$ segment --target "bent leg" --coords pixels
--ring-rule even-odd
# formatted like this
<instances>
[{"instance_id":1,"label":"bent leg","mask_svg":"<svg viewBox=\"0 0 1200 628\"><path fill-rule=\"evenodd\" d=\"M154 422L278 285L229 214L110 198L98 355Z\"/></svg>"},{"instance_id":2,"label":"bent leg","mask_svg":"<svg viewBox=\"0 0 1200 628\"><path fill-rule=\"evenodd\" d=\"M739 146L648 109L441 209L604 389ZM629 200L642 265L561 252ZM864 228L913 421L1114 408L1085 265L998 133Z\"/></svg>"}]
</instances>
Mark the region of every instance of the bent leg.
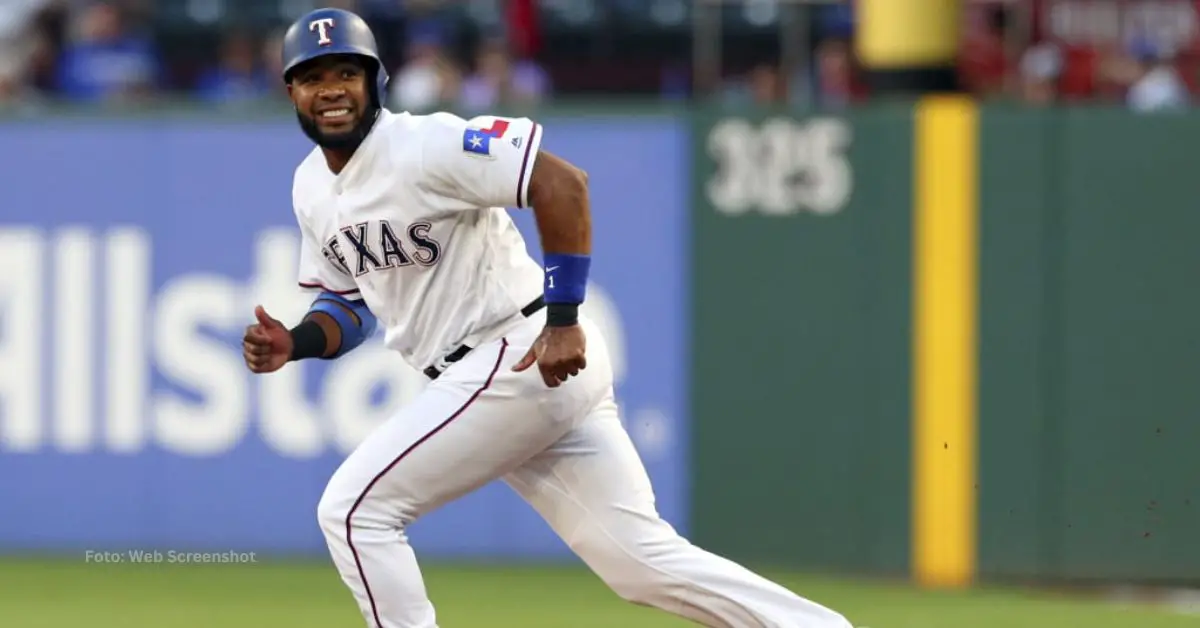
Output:
<instances>
[{"instance_id":1,"label":"bent leg","mask_svg":"<svg viewBox=\"0 0 1200 628\"><path fill-rule=\"evenodd\" d=\"M560 438L570 425L558 424L539 411L539 401L523 393L525 375L511 373L510 368L525 350L499 342L472 352L463 362L432 383L410 404L372 433L341 465L330 480L318 506L318 518L333 559L346 585L350 588L370 628L435 628L435 611L427 596L416 558L405 534L405 527L419 517L500 477Z\"/></svg>"},{"instance_id":2,"label":"bent leg","mask_svg":"<svg viewBox=\"0 0 1200 628\"><path fill-rule=\"evenodd\" d=\"M799 596L733 562L700 549L681 537L656 511L652 487L637 453L619 420L615 404L610 398L560 441L507 476L504 480L536 509L581 559L623 599L640 605L651 606L710 627L733 628L852 628L849 622L838 613Z\"/></svg>"}]
</instances>

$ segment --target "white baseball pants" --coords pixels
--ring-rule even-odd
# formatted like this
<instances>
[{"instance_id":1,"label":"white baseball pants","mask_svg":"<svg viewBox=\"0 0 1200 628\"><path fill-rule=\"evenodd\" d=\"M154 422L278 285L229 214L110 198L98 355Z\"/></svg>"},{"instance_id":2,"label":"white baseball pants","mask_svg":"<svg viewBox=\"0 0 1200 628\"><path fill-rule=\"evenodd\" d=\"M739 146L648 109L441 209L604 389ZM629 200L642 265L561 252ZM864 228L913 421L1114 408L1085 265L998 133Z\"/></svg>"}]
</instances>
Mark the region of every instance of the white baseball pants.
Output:
<instances>
[{"instance_id":1,"label":"white baseball pants","mask_svg":"<svg viewBox=\"0 0 1200 628\"><path fill-rule=\"evenodd\" d=\"M441 374L411 403L364 440L332 476L318 506L319 521L338 571L355 597L369 628L437 628L436 615L404 528L419 517L494 480L501 478L531 505L582 560L622 598L715 628L852 628L846 618L728 561L691 545L657 514L649 478L619 418L613 396L611 367L600 331L586 320L588 368L556 389L546 387L535 367L518 374L510 368L525 354L544 325L544 313L521 322L503 338L479 347Z\"/></svg>"}]
</instances>

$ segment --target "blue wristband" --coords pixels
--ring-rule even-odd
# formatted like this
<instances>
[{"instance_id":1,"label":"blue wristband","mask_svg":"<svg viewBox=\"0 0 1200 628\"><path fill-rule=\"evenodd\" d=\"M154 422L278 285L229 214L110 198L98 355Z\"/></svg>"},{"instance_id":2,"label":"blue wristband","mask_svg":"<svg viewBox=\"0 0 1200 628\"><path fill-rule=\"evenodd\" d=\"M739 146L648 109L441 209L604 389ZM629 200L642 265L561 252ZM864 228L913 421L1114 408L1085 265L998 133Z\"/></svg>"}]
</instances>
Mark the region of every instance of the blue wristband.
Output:
<instances>
[{"instance_id":1,"label":"blue wristband","mask_svg":"<svg viewBox=\"0 0 1200 628\"><path fill-rule=\"evenodd\" d=\"M548 304L560 303L577 305L583 303L586 295L586 289L590 267L590 257L585 255L563 254L551 253L545 255L544 298Z\"/></svg>"}]
</instances>

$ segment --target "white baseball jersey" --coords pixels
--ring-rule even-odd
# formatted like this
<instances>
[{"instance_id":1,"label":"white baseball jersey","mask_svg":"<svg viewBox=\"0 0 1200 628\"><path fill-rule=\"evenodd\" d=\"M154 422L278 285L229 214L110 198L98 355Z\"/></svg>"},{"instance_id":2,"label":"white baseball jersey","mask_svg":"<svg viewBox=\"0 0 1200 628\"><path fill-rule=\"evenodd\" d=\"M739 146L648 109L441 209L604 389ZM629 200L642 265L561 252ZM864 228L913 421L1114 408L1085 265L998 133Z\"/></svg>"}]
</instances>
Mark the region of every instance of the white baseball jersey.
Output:
<instances>
[{"instance_id":1,"label":"white baseball jersey","mask_svg":"<svg viewBox=\"0 0 1200 628\"><path fill-rule=\"evenodd\" d=\"M331 173L319 148L312 151L294 172L293 205L302 234L299 282L303 289L334 292L351 299L364 299L385 332L385 344L418 370L430 366L463 343L473 344L505 322L520 320L520 310L543 293L543 270L528 254L525 243L505 207L527 208L529 183L542 136L542 128L530 120L485 116L467 121L451 114L414 115L384 111L340 175Z\"/></svg>"}]
</instances>

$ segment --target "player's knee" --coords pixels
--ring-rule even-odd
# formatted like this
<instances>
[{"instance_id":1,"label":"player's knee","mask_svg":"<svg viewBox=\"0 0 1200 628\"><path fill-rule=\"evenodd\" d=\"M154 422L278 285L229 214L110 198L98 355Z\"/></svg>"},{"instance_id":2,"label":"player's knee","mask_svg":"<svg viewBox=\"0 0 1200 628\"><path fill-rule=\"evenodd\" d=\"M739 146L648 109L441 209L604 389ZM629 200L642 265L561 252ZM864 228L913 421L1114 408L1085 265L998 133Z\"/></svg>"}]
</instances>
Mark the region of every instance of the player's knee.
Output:
<instances>
[{"instance_id":1,"label":"player's knee","mask_svg":"<svg viewBox=\"0 0 1200 628\"><path fill-rule=\"evenodd\" d=\"M364 487L340 468L330 479L323 492L317 506L317 517L319 525L326 536L332 539L345 539L349 527L361 527L379 521L377 500L367 498L364 494Z\"/></svg>"},{"instance_id":2,"label":"player's knee","mask_svg":"<svg viewBox=\"0 0 1200 628\"><path fill-rule=\"evenodd\" d=\"M672 583L662 573L654 569L645 559L634 554L622 554L622 549L614 548L616 551L603 560L592 562L593 570L617 596L629 603L648 606L656 606L665 599L671 597L669 591Z\"/></svg>"},{"instance_id":3,"label":"player's knee","mask_svg":"<svg viewBox=\"0 0 1200 628\"><path fill-rule=\"evenodd\" d=\"M341 474L335 473L326 487L317 505L317 517L319 525L327 538L345 540L351 529L361 530L392 531L403 528L406 521L403 508L404 500L396 499L386 501L375 495L364 492L364 488L344 479Z\"/></svg>"},{"instance_id":4,"label":"player's knee","mask_svg":"<svg viewBox=\"0 0 1200 628\"><path fill-rule=\"evenodd\" d=\"M672 583L663 580L658 574L653 573L642 566L639 566L605 580L610 589L623 600L630 603L643 606L660 606L667 601L677 597L672 591Z\"/></svg>"},{"instance_id":5,"label":"player's knee","mask_svg":"<svg viewBox=\"0 0 1200 628\"><path fill-rule=\"evenodd\" d=\"M354 498L346 495L327 486L317 506L317 517L320 528L327 537L341 538L345 537L347 524Z\"/></svg>"},{"instance_id":6,"label":"player's knee","mask_svg":"<svg viewBox=\"0 0 1200 628\"><path fill-rule=\"evenodd\" d=\"M582 558L613 592L626 601L636 604L654 606L662 603L680 593L677 589L679 584L660 563L665 562L668 556L678 550L677 536L663 535L652 538L633 539L594 527L578 534L569 544L574 552Z\"/></svg>"}]
</instances>

